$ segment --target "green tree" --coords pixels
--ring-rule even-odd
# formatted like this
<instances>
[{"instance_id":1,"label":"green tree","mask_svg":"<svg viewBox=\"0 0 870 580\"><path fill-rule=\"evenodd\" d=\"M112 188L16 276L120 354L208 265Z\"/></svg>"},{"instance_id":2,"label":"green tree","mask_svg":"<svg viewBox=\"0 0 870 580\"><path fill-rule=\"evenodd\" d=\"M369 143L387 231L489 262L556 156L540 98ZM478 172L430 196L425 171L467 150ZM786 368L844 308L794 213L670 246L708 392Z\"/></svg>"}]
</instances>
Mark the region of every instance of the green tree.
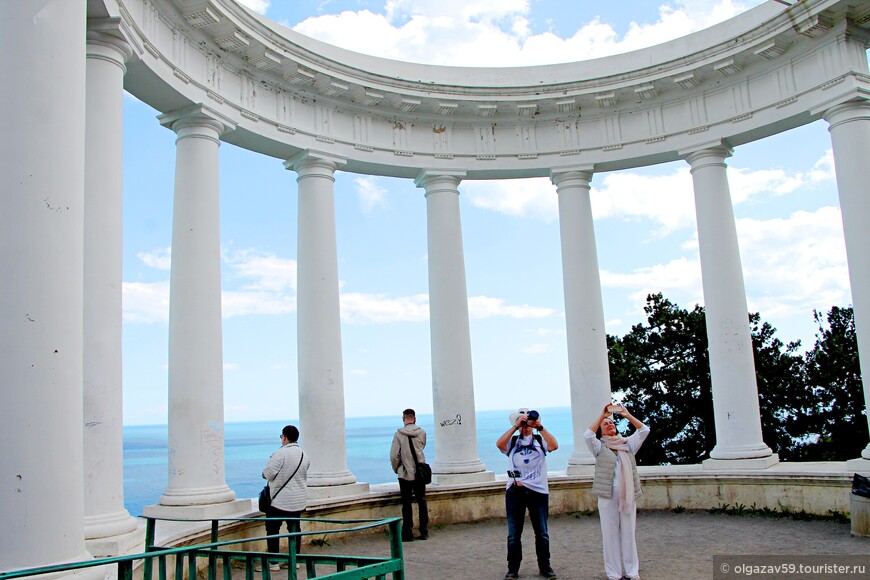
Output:
<instances>
[{"instance_id":1,"label":"green tree","mask_svg":"<svg viewBox=\"0 0 870 580\"><path fill-rule=\"evenodd\" d=\"M697 305L692 311L683 310L659 293L648 296L645 308L647 323L633 326L630 332L621 338L608 336L611 385L614 391L622 393L626 404L636 416L651 426L651 432L637 461L645 465L698 463L708 457L716 442L708 348L704 309ZM776 329L769 324L761 322L760 314L748 315L754 351L763 440L785 459L797 457L797 448L805 431L799 419L812 409L811 398L804 377L802 357L797 352L800 342L785 344L775 337Z\"/></svg>"},{"instance_id":2,"label":"green tree","mask_svg":"<svg viewBox=\"0 0 870 580\"><path fill-rule=\"evenodd\" d=\"M759 312L749 315L759 401L763 440L783 461L800 458L799 447L805 435L805 426L802 420L812 410L813 398L807 386L804 368L804 359L798 352L801 345L799 340L784 345L775 335L776 329L766 322L762 323Z\"/></svg>"},{"instance_id":3,"label":"green tree","mask_svg":"<svg viewBox=\"0 0 870 580\"><path fill-rule=\"evenodd\" d=\"M646 304L647 324L634 325L630 332L621 338L608 336L610 371L612 389L623 394L625 404L631 409L633 414L651 426L651 432L638 459L638 463L648 465L697 463L707 457L715 442L712 401L703 307L696 306L691 312L682 309L659 294L648 295Z\"/></svg>"},{"instance_id":4,"label":"green tree","mask_svg":"<svg viewBox=\"0 0 870 580\"><path fill-rule=\"evenodd\" d=\"M805 355L807 381L814 400L813 408L801 422L807 437L800 447L800 455L802 460L817 460L840 461L859 457L868 440L868 429L864 396L859 363L853 308L832 307L825 320L819 312L814 311L814 319L819 326L814 348Z\"/></svg>"}]
</instances>

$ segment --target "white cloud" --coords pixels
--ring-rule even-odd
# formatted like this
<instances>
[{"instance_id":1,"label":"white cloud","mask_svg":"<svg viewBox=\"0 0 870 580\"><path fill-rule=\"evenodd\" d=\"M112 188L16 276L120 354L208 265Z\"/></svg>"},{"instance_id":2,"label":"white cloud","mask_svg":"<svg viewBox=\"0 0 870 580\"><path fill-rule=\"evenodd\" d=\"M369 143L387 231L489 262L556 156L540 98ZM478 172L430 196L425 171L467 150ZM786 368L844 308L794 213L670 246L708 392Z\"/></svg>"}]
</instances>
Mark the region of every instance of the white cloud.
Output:
<instances>
[{"instance_id":1,"label":"white cloud","mask_svg":"<svg viewBox=\"0 0 870 580\"><path fill-rule=\"evenodd\" d=\"M797 316L808 316L813 309L827 311L831 305L847 305L851 296L840 212L837 207L823 207L813 212L798 211L785 218L767 219L738 219L737 226L749 312L762 312L763 318ZM601 283L604 288L621 288L627 290L632 312L641 313L647 294L661 292L667 297L686 296L687 300L677 299L682 308L690 308L696 303L703 304L700 263L697 257L697 238L684 245L684 249L692 252L693 258L683 257L624 273L601 271ZM609 329L618 322L608 322Z\"/></svg>"},{"instance_id":2,"label":"white cloud","mask_svg":"<svg viewBox=\"0 0 870 580\"><path fill-rule=\"evenodd\" d=\"M532 217L549 223L558 220L558 200L555 188L547 178L531 178L527 179L511 179L480 181L467 181L462 183L461 190L473 206L494 211L508 215L520 217Z\"/></svg>"},{"instance_id":3,"label":"white cloud","mask_svg":"<svg viewBox=\"0 0 870 580\"><path fill-rule=\"evenodd\" d=\"M427 294L398 297L390 297L383 294L344 293L340 295L341 307L341 317L344 322L359 324L386 324L398 322L421 322L429 320L429 298ZM468 298L469 317L477 319L497 317L504 317L517 319L549 317L555 313L554 309L524 305L507 305L503 299L481 296Z\"/></svg>"},{"instance_id":4,"label":"white cloud","mask_svg":"<svg viewBox=\"0 0 870 580\"><path fill-rule=\"evenodd\" d=\"M296 296L281 293L254 291L222 291L222 314L224 318L249 315L279 315L292 313L296 311Z\"/></svg>"},{"instance_id":5,"label":"white cloud","mask_svg":"<svg viewBox=\"0 0 870 580\"><path fill-rule=\"evenodd\" d=\"M237 0L239 4L247 7L258 14L265 15L271 3L271 0Z\"/></svg>"},{"instance_id":6,"label":"white cloud","mask_svg":"<svg viewBox=\"0 0 870 580\"><path fill-rule=\"evenodd\" d=\"M540 354L549 351L549 346L544 344L534 344L523 348L522 351L525 354Z\"/></svg>"},{"instance_id":7,"label":"white cloud","mask_svg":"<svg viewBox=\"0 0 870 580\"><path fill-rule=\"evenodd\" d=\"M167 247L168 248L155 249L148 252L138 252L136 255L146 266L160 270L169 271L171 266L171 248Z\"/></svg>"},{"instance_id":8,"label":"white cloud","mask_svg":"<svg viewBox=\"0 0 870 580\"><path fill-rule=\"evenodd\" d=\"M529 0L441 0L437 1L427 0L388 0L384 5L388 20L394 21L413 16L424 16L436 18L448 15L453 15L464 21L475 19L493 20L529 13Z\"/></svg>"},{"instance_id":9,"label":"white cloud","mask_svg":"<svg viewBox=\"0 0 870 580\"><path fill-rule=\"evenodd\" d=\"M123 322L128 323L146 323L161 322L166 323L168 319L169 303L169 281L152 283L122 282Z\"/></svg>"},{"instance_id":10,"label":"white cloud","mask_svg":"<svg viewBox=\"0 0 870 580\"><path fill-rule=\"evenodd\" d=\"M226 361L223 365L223 370L226 371L236 371L240 370L241 366L237 363L226 363Z\"/></svg>"},{"instance_id":11,"label":"white cloud","mask_svg":"<svg viewBox=\"0 0 870 580\"><path fill-rule=\"evenodd\" d=\"M279 258L271 253L249 250L240 250L224 256L224 260L239 278L253 280L244 286L245 290L250 290L274 292L295 291L297 282L297 260Z\"/></svg>"},{"instance_id":12,"label":"white cloud","mask_svg":"<svg viewBox=\"0 0 870 580\"><path fill-rule=\"evenodd\" d=\"M364 370L360 369L349 370L349 374L357 376L364 376L368 373Z\"/></svg>"},{"instance_id":13,"label":"white cloud","mask_svg":"<svg viewBox=\"0 0 870 580\"><path fill-rule=\"evenodd\" d=\"M354 183L356 186L356 192L359 198L362 212L367 215L372 213L377 208L386 206L386 201L387 189L379 185L377 178L368 176L354 178Z\"/></svg>"},{"instance_id":14,"label":"white cloud","mask_svg":"<svg viewBox=\"0 0 870 580\"><path fill-rule=\"evenodd\" d=\"M762 311L767 316L808 315L814 308L826 311L832 305L845 305L849 303L851 294L840 210L835 207L823 207L813 212L798 211L786 218L769 220L741 219L737 221L742 260L747 284L751 311Z\"/></svg>"},{"instance_id":15,"label":"white cloud","mask_svg":"<svg viewBox=\"0 0 870 580\"><path fill-rule=\"evenodd\" d=\"M527 305L511 306L505 304L503 299L484 296L477 296L468 298L469 317L478 319L496 317L506 317L518 319L533 318L542 318L552 316L556 312L552 309Z\"/></svg>"},{"instance_id":16,"label":"white cloud","mask_svg":"<svg viewBox=\"0 0 870 580\"><path fill-rule=\"evenodd\" d=\"M693 182L688 165L676 167L671 173L659 175L645 175L628 171L605 174L599 182L593 177L591 198L594 218L598 220L610 218L628 221L647 219L658 223L660 227L657 234L663 236L680 229L696 227ZM834 180L832 151L828 150L809 171L792 173L782 169L751 170L734 167L728 167L728 181L733 205L739 205L759 196L768 194L783 195L820 183Z\"/></svg>"},{"instance_id":17,"label":"white cloud","mask_svg":"<svg viewBox=\"0 0 870 580\"><path fill-rule=\"evenodd\" d=\"M342 293L340 297L341 309L341 317L345 322L363 324L382 324L398 322L416 322L428 320L429 314L428 295L424 294L392 298L382 294Z\"/></svg>"},{"instance_id":18,"label":"white cloud","mask_svg":"<svg viewBox=\"0 0 870 580\"><path fill-rule=\"evenodd\" d=\"M661 292L667 297L675 295L691 296L690 303L703 303L700 264L697 258L691 259L682 257L667 262L637 269L629 273L619 273L602 270L600 274L602 288L621 288L629 290L628 297L632 305L631 312L641 312L649 294ZM681 304L684 308L690 306Z\"/></svg>"},{"instance_id":19,"label":"white cloud","mask_svg":"<svg viewBox=\"0 0 870 580\"><path fill-rule=\"evenodd\" d=\"M629 221L644 219L652 220L661 225L660 234L687 227L694 227L695 219L693 188L689 166L677 168L669 174L649 176L626 171L604 175L599 184L594 177L591 196L592 200L593 217L597 220L611 218Z\"/></svg>"},{"instance_id":20,"label":"white cloud","mask_svg":"<svg viewBox=\"0 0 870 580\"><path fill-rule=\"evenodd\" d=\"M308 18L294 27L298 32L347 49L394 59L431 64L470 66L510 66L544 64L560 61L576 61L630 51L667 41L710 26L727 19L753 5L759 4L762 0L701 2L697 0L675 0L661 6L658 21L648 24L632 23L622 39L612 27L596 18L584 25L571 37L563 39L550 32L530 35L528 18L530 7L529 0L481 0L474 2L459 0L390 0L385 4L385 14L375 14L367 10Z\"/></svg>"}]
</instances>

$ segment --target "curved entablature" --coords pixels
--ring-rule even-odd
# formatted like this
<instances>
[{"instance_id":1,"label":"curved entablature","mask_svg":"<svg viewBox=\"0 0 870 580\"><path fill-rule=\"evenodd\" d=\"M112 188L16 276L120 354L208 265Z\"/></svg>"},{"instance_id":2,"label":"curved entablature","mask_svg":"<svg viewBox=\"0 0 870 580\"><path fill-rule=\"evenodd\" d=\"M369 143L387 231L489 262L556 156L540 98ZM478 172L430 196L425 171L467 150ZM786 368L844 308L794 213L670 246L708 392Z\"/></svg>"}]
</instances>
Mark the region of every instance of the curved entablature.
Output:
<instances>
[{"instance_id":1,"label":"curved entablature","mask_svg":"<svg viewBox=\"0 0 870 580\"><path fill-rule=\"evenodd\" d=\"M246 10L232 0L119 0L125 31L137 55L127 68L126 89L164 113L198 102L234 122L236 129L223 135L223 140L285 160L303 150L320 150L347 160L346 171L414 178L422 169L463 170L468 179L541 176L561 167L582 167L603 171L675 160L683 152L714 143L737 145L815 120L832 105L867 94L870 88L866 52L870 31L870 3L841 0L812 0L789 7L771 1L717 26L656 47L584 62L513 68L462 68L405 63L355 53L310 39Z\"/></svg>"}]
</instances>

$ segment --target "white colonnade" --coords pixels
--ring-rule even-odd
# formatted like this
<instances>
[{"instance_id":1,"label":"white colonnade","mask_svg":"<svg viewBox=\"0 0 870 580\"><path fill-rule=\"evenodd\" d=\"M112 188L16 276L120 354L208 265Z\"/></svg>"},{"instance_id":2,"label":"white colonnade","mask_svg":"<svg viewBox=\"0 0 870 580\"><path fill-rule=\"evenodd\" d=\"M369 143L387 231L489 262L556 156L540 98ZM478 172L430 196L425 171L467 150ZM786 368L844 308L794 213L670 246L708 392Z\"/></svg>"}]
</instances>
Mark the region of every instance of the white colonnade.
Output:
<instances>
[{"instance_id":1,"label":"white colonnade","mask_svg":"<svg viewBox=\"0 0 870 580\"><path fill-rule=\"evenodd\" d=\"M868 154L870 150L870 102L862 99L848 101L830 108L824 115L829 124L835 162L835 167L852 292L853 305L860 363L862 374L870 368L870 230L867 226L870 221L870 198L867 185ZM861 458L850 462L850 468L859 471L870 471L870 444L862 451ZM870 409L870 381L864 380L865 409ZM870 425L870 411L866 417Z\"/></svg>"},{"instance_id":2,"label":"white colonnade","mask_svg":"<svg viewBox=\"0 0 870 580\"><path fill-rule=\"evenodd\" d=\"M0 491L0 570L72 560L123 547L134 521L123 508L120 445L120 151L122 85L163 113L160 121L178 134L170 302L169 405L169 484L150 516L213 517L250 511L249 500L237 501L224 475L218 146L222 138L275 157L299 175L298 345L300 424L312 462L309 482L317 499L366 492L346 466L344 389L335 225L334 174L337 170L414 179L426 193L437 484L487 481L493 477L478 457L467 292L458 199L461 180L550 176L558 194L574 446L568 474L582 474L590 463L581 434L610 392L602 300L589 192L592 174L683 158L692 166L710 351L717 444L705 469L764 468L777 460L762 439L743 276L725 165L731 147L817 119L830 122L862 365L870 366L870 219L864 167L870 144L865 21L846 0L809 0L791 8L766 3L745 18L644 54L613 56L605 61L513 70L482 69L473 79L450 69L393 64L291 37L289 43L228 1L208 2L207 11L176 0L94 0L87 3L47 0L4 3L0 20L0 106L7 114L0 149L4 210L0 215L0 374L3 380L0 416L4 439L17 441L0 451L5 481ZM849 468L870 472L870 445ZM63 502L46 502L56 494L58 474L63 474Z\"/></svg>"},{"instance_id":3,"label":"white colonnade","mask_svg":"<svg viewBox=\"0 0 870 580\"><path fill-rule=\"evenodd\" d=\"M159 517L176 517L207 518L230 514L250 507L249 501L234 502L235 494L226 484L224 464L224 433L223 378L218 149L222 132L233 129L232 122L206 106L195 105L160 116L160 122L177 133L169 316L169 393L168 484L157 506L146 506L144 514Z\"/></svg>"},{"instance_id":4,"label":"white colonnade","mask_svg":"<svg viewBox=\"0 0 870 580\"><path fill-rule=\"evenodd\" d=\"M6 113L0 143L0 173L3 209L0 213L0 376L3 388L0 403L0 433L4 442L0 449L0 570L89 558L84 542L83 433L83 219L84 215L86 71L85 3L60 0L4 3L0 22L0 77L0 108ZM57 87L63 87L63 98L57 99Z\"/></svg>"},{"instance_id":5,"label":"white colonnade","mask_svg":"<svg viewBox=\"0 0 870 580\"><path fill-rule=\"evenodd\" d=\"M438 442L437 455L433 466L433 483L464 483L493 480L493 472L488 472L478 455L467 292L459 203L458 186L463 175L455 172L424 172L416 179L417 186L425 189L427 209L427 224L433 407L436 436Z\"/></svg>"},{"instance_id":6,"label":"white colonnade","mask_svg":"<svg viewBox=\"0 0 870 580\"><path fill-rule=\"evenodd\" d=\"M124 508L122 413L122 363L121 340L122 318L122 195L123 76L133 50L120 33L117 18L89 22L87 35L85 176L83 262L83 319L84 483L85 534L90 552L97 556L107 556L125 552L142 541L142 534L133 534L139 524Z\"/></svg>"},{"instance_id":7,"label":"white colonnade","mask_svg":"<svg viewBox=\"0 0 870 580\"><path fill-rule=\"evenodd\" d=\"M558 197L569 374L574 446L568 465L568 474L588 473L595 462L584 441L583 428L593 422L600 412L603 404L611 399L611 390L602 297L590 193L591 170L585 169L552 171L551 180L556 187Z\"/></svg>"},{"instance_id":8,"label":"white colonnade","mask_svg":"<svg viewBox=\"0 0 870 580\"><path fill-rule=\"evenodd\" d=\"M716 434L716 444L704 466L714 468L766 467L779 461L762 440L758 395L745 289L733 210L724 161L732 153L729 147L716 145L685 153L693 178L708 341Z\"/></svg>"},{"instance_id":9,"label":"white colonnade","mask_svg":"<svg viewBox=\"0 0 870 580\"><path fill-rule=\"evenodd\" d=\"M341 337L334 192L334 171L344 163L339 158L308 152L286 161L285 166L297 172L298 192L297 309L298 391L301 434L306 434L305 448L311 461L308 477L309 489L316 498L362 493L368 490L367 484L358 483L347 467L345 428L344 382Z\"/></svg>"}]
</instances>

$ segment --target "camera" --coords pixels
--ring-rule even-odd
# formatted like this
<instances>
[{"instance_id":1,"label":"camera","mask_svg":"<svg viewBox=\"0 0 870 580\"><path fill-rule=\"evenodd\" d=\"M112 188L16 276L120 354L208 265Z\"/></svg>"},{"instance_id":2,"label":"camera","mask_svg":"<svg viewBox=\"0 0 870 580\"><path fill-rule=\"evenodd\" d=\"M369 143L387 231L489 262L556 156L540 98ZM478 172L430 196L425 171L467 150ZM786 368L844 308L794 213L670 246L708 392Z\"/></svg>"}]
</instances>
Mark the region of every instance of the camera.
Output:
<instances>
[{"instance_id":1,"label":"camera","mask_svg":"<svg viewBox=\"0 0 870 580\"><path fill-rule=\"evenodd\" d=\"M508 470L507 473L508 477L516 479L517 478L521 478L521 473L518 471Z\"/></svg>"},{"instance_id":2,"label":"camera","mask_svg":"<svg viewBox=\"0 0 870 580\"><path fill-rule=\"evenodd\" d=\"M537 421L540 416L539 412L535 410L532 410L527 413L527 419L522 421L521 424L523 426L527 426L529 420L533 421Z\"/></svg>"}]
</instances>

